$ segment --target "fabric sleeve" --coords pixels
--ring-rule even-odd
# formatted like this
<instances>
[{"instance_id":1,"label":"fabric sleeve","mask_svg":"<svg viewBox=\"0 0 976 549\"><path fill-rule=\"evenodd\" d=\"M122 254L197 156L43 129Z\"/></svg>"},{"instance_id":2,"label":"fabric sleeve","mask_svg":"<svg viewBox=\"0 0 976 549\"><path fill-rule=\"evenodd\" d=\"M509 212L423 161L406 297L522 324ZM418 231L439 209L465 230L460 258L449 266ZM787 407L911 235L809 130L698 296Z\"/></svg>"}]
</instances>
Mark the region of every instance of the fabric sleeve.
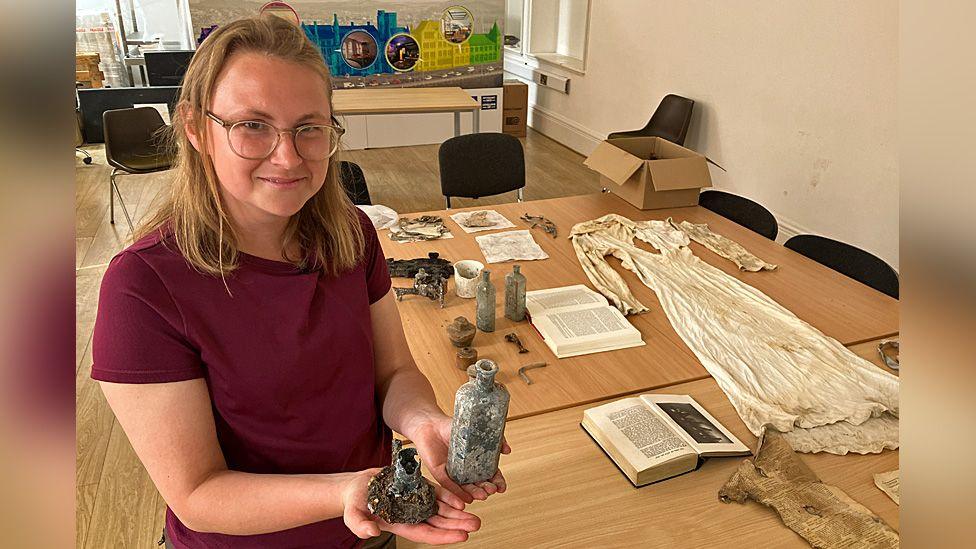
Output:
<instances>
[{"instance_id":1,"label":"fabric sleeve","mask_svg":"<svg viewBox=\"0 0 976 549\"><path fill-rule=\"evenodd\" d=\"M365 245L364 250L364 264L368 295L370 304L374 303L385 296L390 290L392 283L383 250L376 231L367 215L357 208L357 212L362 226Z\"/></svg>"},{"instance_id":2,"label":"fabric sleeve","mask_svg":"<svg viewBox=\"0 0 976 549\"><path fill-rule=\"evenodd\" d=\"M121 383L157 383L181 381L203 377L204 371L198 350L187 340L182 316L171 295L156 272L137 254L126 251L115 257L107 269L102 281L92 344L93 355L92 378L101 381Z\"/></svg>"}]
</instances>

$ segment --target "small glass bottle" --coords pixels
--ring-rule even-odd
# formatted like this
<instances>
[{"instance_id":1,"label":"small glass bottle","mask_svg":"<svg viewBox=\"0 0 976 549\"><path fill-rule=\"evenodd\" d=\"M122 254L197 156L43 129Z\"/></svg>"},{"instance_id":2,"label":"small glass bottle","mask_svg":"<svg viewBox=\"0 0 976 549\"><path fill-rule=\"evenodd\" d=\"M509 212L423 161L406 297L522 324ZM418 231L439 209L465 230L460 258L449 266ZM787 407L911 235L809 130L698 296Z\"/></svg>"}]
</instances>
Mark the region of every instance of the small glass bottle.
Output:
<instances>
[{"instance_id":1,"label":"small glass bottle","mask_svg":"<svg viewBox=\"0 0 976 549\"><path fill-rule=\"evenodd\" d=\"M506 388L494 380L499 368L492 360L481 359L474 366L476 377L460 387L456 394L453 420L448 452L447 472L450 478L461 485L490 480L497 471L510 396Z\"/></svg>"},{"instance_id":2,"label":"small glass bottle","mask_svg":"<svg viewBox=\"0 0 976 549\"><path fill-rule=\"evenodd\" d=\"M477 288L476 313L476 325L478 329L484 332L493 332L495 329L495 288L490 279L490 271L487 269L482 269L482 279Z\"/></svg>"},{"instance_id":3,"label":"small glass bottle","mask_svg":"<svg viewBox=\"0 0 976 549\"><path fill-rule=\"evenodd\" d=\"M524 320L525 316L526 284L526 277L520 273L520 265L513 265L513 272L506 275L505 282L505 317L510 320L518 322Z\"/></svg>"}]
</instances>

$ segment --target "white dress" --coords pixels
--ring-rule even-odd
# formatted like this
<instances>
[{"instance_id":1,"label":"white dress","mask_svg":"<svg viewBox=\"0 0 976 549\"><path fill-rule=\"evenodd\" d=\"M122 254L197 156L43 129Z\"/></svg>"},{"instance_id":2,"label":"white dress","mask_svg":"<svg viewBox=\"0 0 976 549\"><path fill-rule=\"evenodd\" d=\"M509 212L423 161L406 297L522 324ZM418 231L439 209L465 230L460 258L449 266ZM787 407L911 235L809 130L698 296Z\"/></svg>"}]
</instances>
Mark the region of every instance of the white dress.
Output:
<instances>
[{"instance_id":1,"label":"white dress","mask_svg":"<svg viewBox=\"0 0 976 549\"><path fill-rule=\"evenodd\" d=\"M575 251L588 278L624 315L648 310L636 300L619 274L604 259L611 254L656 293L673 328L723 390L749 429L758 436L767 425L784 433L794 449L805 452L856 453L878 452L898 447L899 382L896 377L874 366L799 318L761 292L701 260L688 248L689 236L670 220L638 222L613 214L575 225L571 234ZM661 252L653 253L640 249L633 244L635 236Z\"/></svg>"}]
</instances>

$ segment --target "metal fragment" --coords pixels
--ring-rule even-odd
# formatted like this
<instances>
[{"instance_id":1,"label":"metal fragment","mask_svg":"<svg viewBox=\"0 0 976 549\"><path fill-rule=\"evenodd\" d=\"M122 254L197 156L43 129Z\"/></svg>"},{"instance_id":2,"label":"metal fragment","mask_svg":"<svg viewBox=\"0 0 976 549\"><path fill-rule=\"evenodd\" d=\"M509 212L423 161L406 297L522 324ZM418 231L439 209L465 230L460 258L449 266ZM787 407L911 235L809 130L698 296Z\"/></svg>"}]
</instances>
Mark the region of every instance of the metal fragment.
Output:
<instances>
[{"instance_id":1,"label":"metal fragment","mask_svg":"<svg viewBox=\"0 0 976 549\"><path fill-rule=\"evenodd\" d=\"M547 363L543 362L536 362L520 367L517 371L518 376L527 384L529 385L533 384L532 380L527 376L526 371L537 368L542 368L547 366Z\"/></svg>"},{"instance_id":2,"label":"metal fragment","mask_svg":"<svg viewBox=\"0 0 976 549\"><path fill-rule=\"evenodd\" d=\"M535 216L525 213L519 218L522 220L530 224L530 228L541 228L553 238L557 238L557 226L553 222L542 216Z\"/></svg>"},{"instance_id":3,"label":"metal fragment","mask_svg":"<svg viewBox=\"0 0 976 549\"><path fill-rule=\"evenodd\" d=\"M505 335L505 341L515 344L518 348L518 352L521 354L527 353L529 352L523 345L518 336L515 332L513 332Z\"/></svg>"}]
</instances>

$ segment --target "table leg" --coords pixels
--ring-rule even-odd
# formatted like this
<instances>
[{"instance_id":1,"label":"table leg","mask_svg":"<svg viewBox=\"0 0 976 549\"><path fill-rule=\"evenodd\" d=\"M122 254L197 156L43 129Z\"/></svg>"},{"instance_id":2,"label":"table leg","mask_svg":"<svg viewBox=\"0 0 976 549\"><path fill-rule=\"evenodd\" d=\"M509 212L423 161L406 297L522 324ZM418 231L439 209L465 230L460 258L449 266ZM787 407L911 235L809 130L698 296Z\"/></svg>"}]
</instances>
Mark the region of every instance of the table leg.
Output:
<instances>
[{"instance_id":1,"label":"table leg","mask_svg":"<svg viewBox=\"0 0 976 549\"><path fill-rule=\"evenodd\" d=\"M480 132L480 107L472 112L472 133L476 134Z\"/></svg>"},{"instance_id":2,"label":"table leg","mask_svg":"<svg viewBox=\"0 0 976 549\"><path fill-rule=\"evenodd\" d=\"M454 136L457 137L461 135L461 115L460 111L454 111Z\"/></svg>"}]
</instances>

